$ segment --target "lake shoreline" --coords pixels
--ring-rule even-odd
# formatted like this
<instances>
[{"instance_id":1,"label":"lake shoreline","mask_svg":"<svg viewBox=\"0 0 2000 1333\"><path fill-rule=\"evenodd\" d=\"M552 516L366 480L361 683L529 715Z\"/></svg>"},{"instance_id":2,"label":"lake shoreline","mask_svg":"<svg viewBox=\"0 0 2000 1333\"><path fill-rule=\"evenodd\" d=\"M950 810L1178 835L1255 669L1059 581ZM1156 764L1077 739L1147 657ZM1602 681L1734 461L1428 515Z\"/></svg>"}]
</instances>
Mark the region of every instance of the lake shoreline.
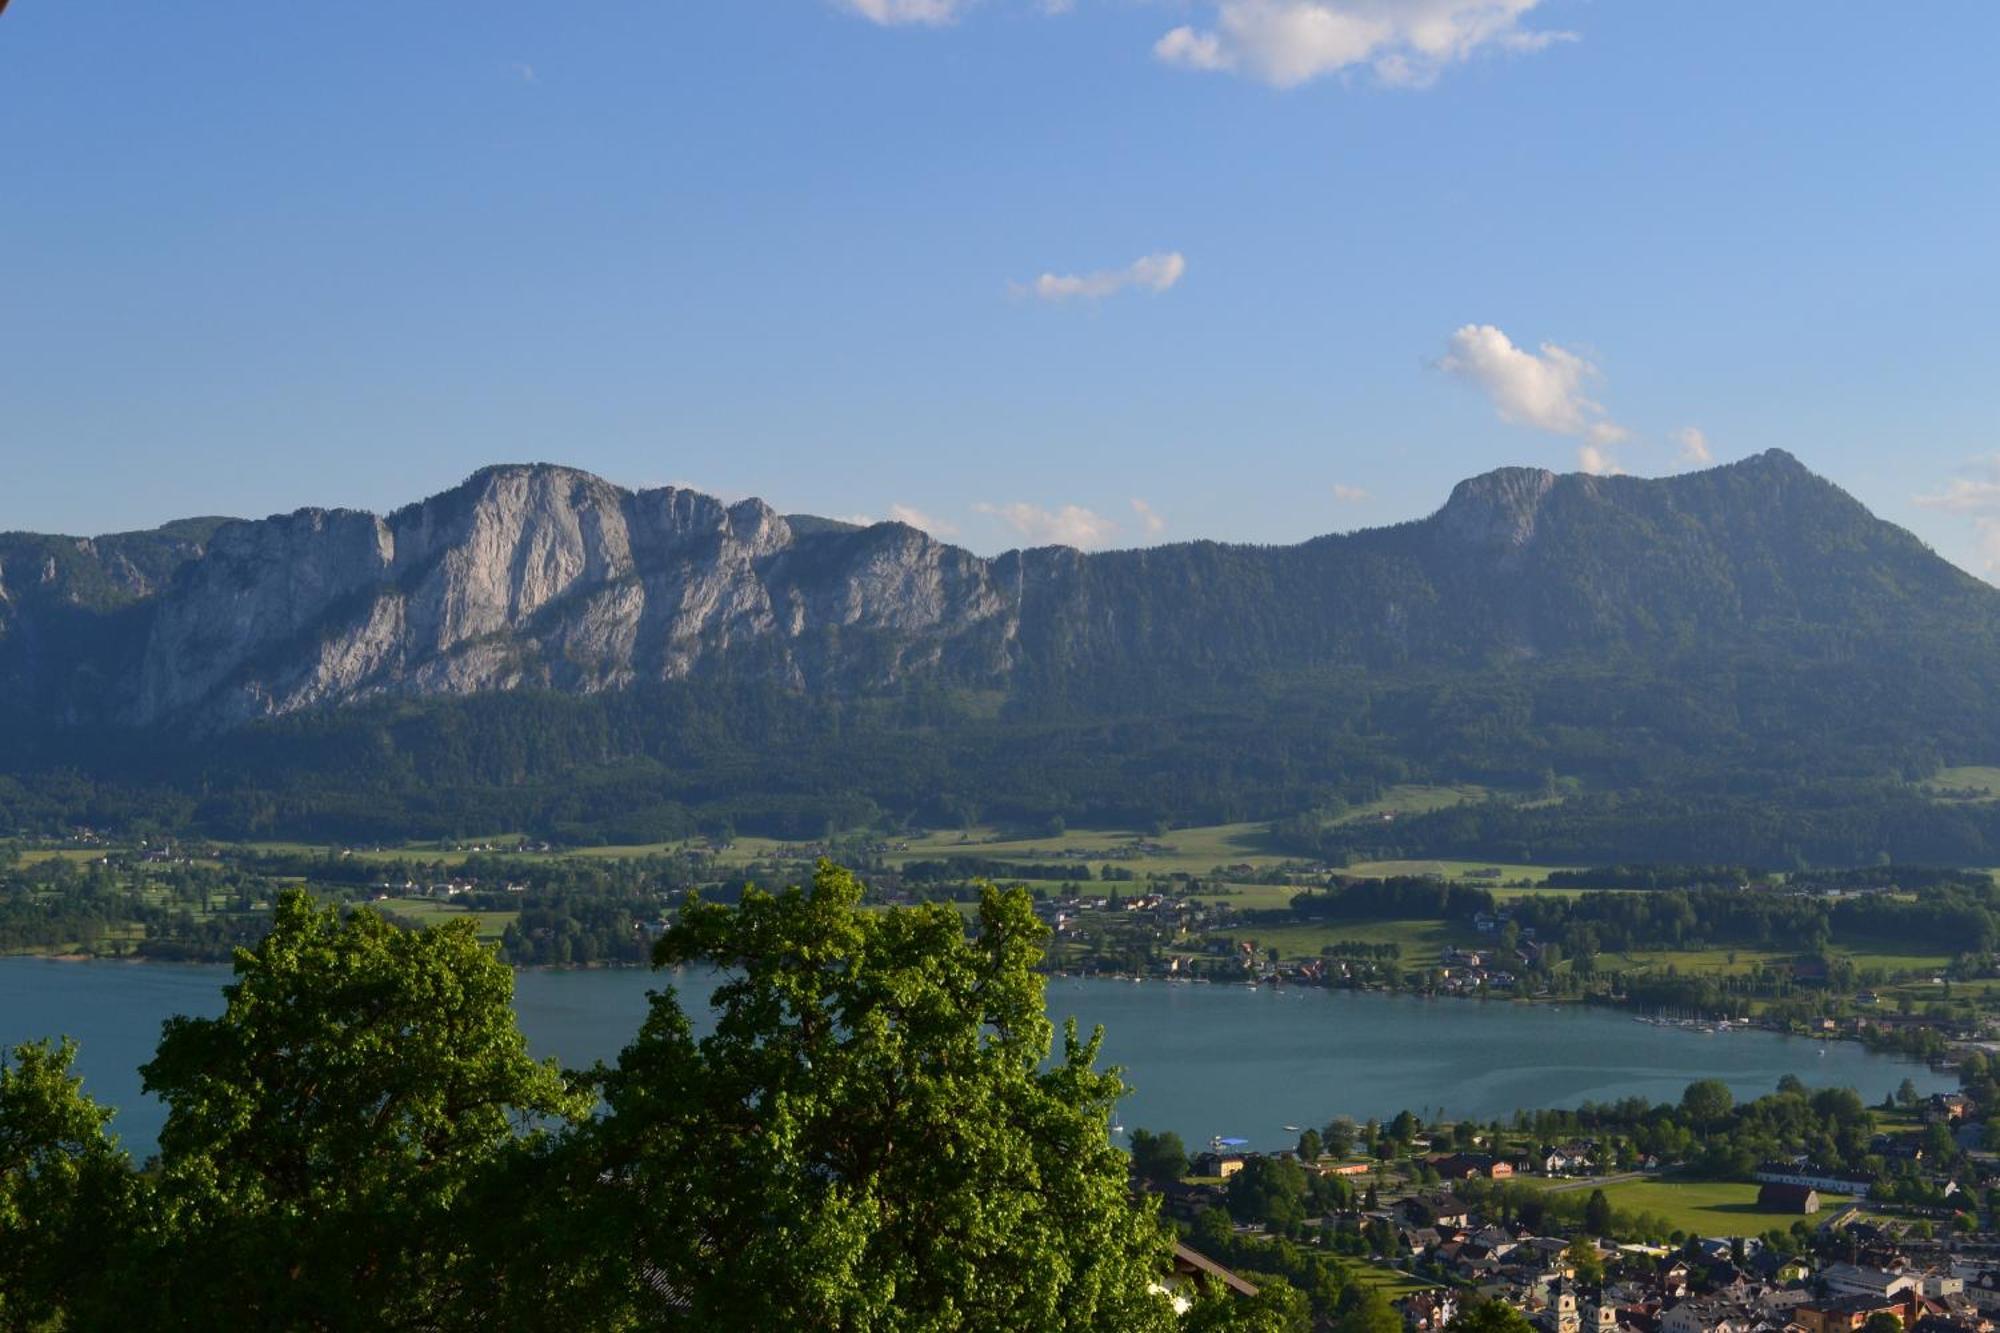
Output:
<instances>
[{"instance_id":1,"label":"lake shoreline","mask_svg":"<svg viewBox=\"0 0 2000 1333\"><path fill-rule=\"evenodd\" d=\"M1378 986L1317 984L1268 978L1251 981L1193 975L1175 976L1121 972L1074 972L1042 968L1041 973L1046 979L1151 985L1156 989L1199 986L1235 990L1338 993L1429 1000L1471 1001L1484 1006L1530 1009L1589 1010L1629 1014L1641 1022L1642 1007L1610 997L1495 994L1489 992ZM1656 1026L1690 1032L1752 1032L1831 1044L1852 1044L1886 1058L1901 1060L1934 1070L1949 1067L1945 1062L1922 1054L1868 1042L1861 1034L1852 1031L1806 1032L1771 1026L1753 1019L1724 1020L1705 1019L1682 1023L1663 1023ZM93 964L229 968L234 958L170 958L153 956L23 952L0 955L0 961L31 960L74 966ZM515 974L651 973L659 970L648 964L598 961L583 963L509 964Z\"/></svg>"}]
</instances>

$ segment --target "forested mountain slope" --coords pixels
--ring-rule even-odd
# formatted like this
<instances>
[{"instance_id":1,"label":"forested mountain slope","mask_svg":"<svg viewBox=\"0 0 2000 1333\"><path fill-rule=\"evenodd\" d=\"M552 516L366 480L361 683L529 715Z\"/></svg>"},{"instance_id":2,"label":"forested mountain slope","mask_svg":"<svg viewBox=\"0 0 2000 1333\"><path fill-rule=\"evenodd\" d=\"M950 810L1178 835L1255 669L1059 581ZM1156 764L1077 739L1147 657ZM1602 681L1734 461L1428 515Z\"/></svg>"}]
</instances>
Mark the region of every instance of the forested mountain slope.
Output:
<instances>
[{"instance_id":1,"label":"forested mountain slope","mask_svg":"<svg viewBox=\"0 0 2000 1333\"><path fill-rule=\"evenodd\" d=\"M1662 481L1505 469L1460 483L1438 513L1419 521L1276 548L1197 542L1095 554L1050 547L985 559L897 523L860 528L672 489L632 492L569 468L505 465L388 516L317 509L250 523L203 520L112 539L0 536L0 661L13 772L35 778L1 811L25 822L54 816L47 773L69 770L97 802L108 789L180 794L175 817L232 825L382 826L395 820L659 828L711 816L791 827L886 816L1265 817L1319 807L1373 783L1426 777L1662 803L1727 797L1789 809L1830 783L1871 788L2000 754L2000 597L1784 454L1776 453Z\"/></svg>"}]
</instances>

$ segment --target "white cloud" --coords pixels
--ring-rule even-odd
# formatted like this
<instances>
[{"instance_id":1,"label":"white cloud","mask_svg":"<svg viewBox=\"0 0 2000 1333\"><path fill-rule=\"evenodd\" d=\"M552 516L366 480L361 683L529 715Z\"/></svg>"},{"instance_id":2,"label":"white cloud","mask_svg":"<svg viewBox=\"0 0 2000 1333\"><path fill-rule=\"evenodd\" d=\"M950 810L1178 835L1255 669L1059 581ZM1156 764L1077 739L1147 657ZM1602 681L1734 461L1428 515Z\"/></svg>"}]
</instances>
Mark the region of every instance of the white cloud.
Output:
<instances>
[{"instance_id":1,"label":"white cloud","mask_svg":"<svg viewBox=\"0 0 2000 1333\"><path fill-rule=\"evenodd\" d=\"M1982 569L1990 578L2000 574L2000 454L1994 454L1974 461L1967 470L1974 475L1955 478L1940 491L1914 497L1912 502L1921 507L1964 517L1970 521Z\"/></svg>"},{"instance_id":2,"label":"white cloud","mask_svg":"<svg viewBox=\"0 0 2000 1333\"><path fill-rule=\"evenodd\" d=\"M1064 275L1044 273L1028 284L1010 283L1010 289L1015 296L1031 295L1043 301L1059 302L1075 298L1095 300L1110 296L1128 288L1142 288L1157 293L1165 292L1175 286L1185 274L1188 262L1180 252L1162 252L1146 256L1121 269Z\"/></svg>"},{"instance_id":3,"label":"white cloud","mask_svg":"<svg viewBox=\"0 0 2000 1333\"><path fill-rule=\"evenodd\" d=\"M524 62L511 62L507 67L508 71L521 83L532 85L539 84L539 79L537 73L533 66Z\"/></svg>"},{"instance_id":4,"label":"white cloud","mask_svg":"<svg viewBox=\"0 0 2000 1333\"><path fill-rule=\"evenodd\" d=\"M959 530L955 525L947 521L935 518L915 507L900 503L892 503L888 509L889 520L916 528L934 537L945 538L956 536Z\"/></svg>"},{"instance_id":5,"label":"white cloud","mask_svg":"<svg viewBox=\"0 0 2000 1333\"><path fill-rule=\"evenodd\" d=\"M1592 444L1585 444L1578 448L1578 466L1580 471L1593 475L1622 475L1624 470L1604 449Z\"/></svg>"},{"instance_id":6,"label":"white cloud","mask_svg":"<svg viewBox=\"0 0 2000 1333\"><path fill-rule=\"evenodd\" d=\"M879 25L892 26L911 24L938 26L953 23L969 6L972 0L834 0L839 7Z\"/></svg>"},{"instance_id":7,"label":"white cloud","mask_svg":"<svg viewBox=\"0 0 2000 1333\"><path fill-rule=\"evenodd\" d=\"M1984 475L1955 478L1941 491L1914 497L1914 503L1921 507L1962 515L1988 515L2000 517L2000 454L1974 464L1974 470Z\"/></svg>"},{"instance_id":8,"label":"white cloud","mask_svg":"<svg viewBox=\"0 0 2000 1333\"><path fill-rule=\"evenodd\" d=\"M1372 501L1372 493L1361 487L1345 484L1335 484L1332 488L1332 493L1336 501L1345 504L1360 504Z\"/></svg>"},{"instance_id":9,"label":"white cloud","mask_svg":"<svg viewBox=\"0 0 2000 1333\"><path fill-rule=\"evenodd\" d=\"M1700 466L1707 465L1713 462L1713 454L1705 434L1699 427L1687 426L1676 432L1675 439L1679 447L1679 461L1686 464Z\"/></svg>"},{"instance_id":10,"label":"white cloud","mask_svg":"<svg viewBox=\"0 0 2000 1333\"><path fill-rule=\"evenodd\" d=\"M1147 535L1159 535L1168 525L1166 518L1153 509L1145 499L1135 497L1130 500L1130 505Z\"/></svg>"},{"instance_id":11,"label":"white cloud","mask_svg":"<svg viewBox=\"0 0 2000 1333\"><path fill-rule=\"evenodd\" d=\"M1548 341L1535 353L1516 346L1502 330L1490 325L1465 325L1452 334L1447 353L1437 364L1442 370L1475 384L1486 394L1503 420L1585 440L1580 460L1586 471L1616 471L1605 450L1629 438L1629 431L1610 419L1604 408L1585 394L1585 383L1600 376L1597 368L1579 355Z\"/></svg>"},{"instance_id":12,"label":"white cloud","mask_svg":"<svg viewBox=\"0 0 2000 1333\"><path fill-rule=\"evenodd\" d=\"M1291 88L1318 77L1366 67L1385 85L1426 87L1446 69L1484 51L1534 52L1560 40L1574 40L1574 34L1526 28L1522 20L1541 0L1213 0L1213 27L1178 26L1155 43L1155 56L1163 62L1194 69L1239 73L1279 88Z\"/></svg>"},{"instance_id":13,"label":"white cloud","mask_svg":"<svg viewBox=\"0 0 2000 1333\"><path fill-rule=\"evenodd\" d=\"M974 506L976 511L996 518L1035 545L1065 545L1087 550L1106 545L1116 537L1117 523L1084 507L1071 504L1054 511L1032 504L1017 502L1003 505L980 503Z\"/></svg>"}]
</instances>

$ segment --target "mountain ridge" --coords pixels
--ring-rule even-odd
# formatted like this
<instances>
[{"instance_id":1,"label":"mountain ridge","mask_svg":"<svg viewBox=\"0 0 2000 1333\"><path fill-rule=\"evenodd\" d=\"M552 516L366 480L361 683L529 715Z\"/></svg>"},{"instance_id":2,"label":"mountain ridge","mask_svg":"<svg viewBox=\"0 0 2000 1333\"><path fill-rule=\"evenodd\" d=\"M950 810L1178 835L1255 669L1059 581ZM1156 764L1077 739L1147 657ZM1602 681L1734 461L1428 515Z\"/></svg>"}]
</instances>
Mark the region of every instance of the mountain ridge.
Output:
<instances>
[{"instance_id":1,"label":"mountain ridge","mask_svg":"<svg viewBox=\"0 0 2000 1333\"><path fill-rule=\"evenodd\" d=\"M1933 620L1937 609L1900 605L1878 584L1916 580L1922 595L2000 619L2000 597L1776 449L1733 464L1658 480L1503 467L1459 482L1431 516L1282 546L1198 541L1089 553L1052 545L982 557L895 521L860 527L806 517L796 525L759 498L729 503L680 487L630 490L575 468L545 463L488 465L450 489L385 513L309 507L259 520L193 520L146 533L87 539L0 535L0 676L49 716L126 725L184 724L209 730L378 697L457 696L530 687L588 694L745 664L798 692L867 693L922 675L967 686L1017 689L1123 670L1141 657L1167 672L1464 662L1730 636L1762 617L1829 624L1858 609ZM45 553L40 583L61 582L51 553L72 543L73 582L93 596L35 596L18 589L21 551ZM1813 591L1840 562L1873 564L1830 599ZM1762 534L1780 522L1801 561ZM101 545L105 576L94 580L85 555Z\"/></svg>"},{"instance_id":2,"label":"mountain ridge","mask_svg":"<svg viewBox=\"0 0 2000 1333\"><path fill-rule=\"evenodd\" d=\"M1428 517L1283 546L1194 541L1089 554L1054 546L981 557L894 522L860 528L672 488L633 492L572 468L502 465L385 515L324 509L103 539L0 539L0 830L129 822L236 836L409 838L519 828L570 841L656 842L708 827L817 838L830 829L995 821L1033 828L1056 818L1108 828L1275 819L1288 845L1322 856L1482 856L1501 862L1638 857L1857 864L1882 857L2000 863L2000 805L1937 803L1914 786L1943 767L2000 758L2000 595L1784 454L1657 480L1503 469L1462 481ZM1494 794L1479 805L1381 824L1341 822L1338 811L1409 783L1473 784Z\"/></svg>"}]
</instances>

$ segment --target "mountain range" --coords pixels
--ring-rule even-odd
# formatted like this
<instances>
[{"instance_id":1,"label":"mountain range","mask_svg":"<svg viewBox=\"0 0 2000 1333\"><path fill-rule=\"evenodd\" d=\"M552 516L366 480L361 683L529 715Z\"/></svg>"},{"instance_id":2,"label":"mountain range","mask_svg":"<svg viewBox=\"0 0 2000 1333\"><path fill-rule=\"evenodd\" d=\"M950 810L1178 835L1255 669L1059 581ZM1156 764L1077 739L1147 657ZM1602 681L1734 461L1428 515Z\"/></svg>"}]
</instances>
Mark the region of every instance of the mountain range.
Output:
<instances>
[{"instance_id":1,"label":"mountain range","mask_svg":"<svg viewBox=\"0 0 2000 1333\"><path fill-rule=\"evenodd\" d=\"M897 522L861 527L673 488L632 491L568 467L505 464L388 515L316 508L254 521L196 519L98 539L0 534L0 723L22 740L8 768L25 780L57 768L184 791L196 748L205 790L246 786L288 746L333 788L388 780L528 791L590 770L626 772L628 803L743 814L827 783L745 777L742 766L787 745L786 769L827 770L835 746L879 775L846 786L877 813L926 814L954 788L988 813L1272 817L1396 780L1482 782L1503 790L1634 794L1902 780L2000 752L2000 596L1780 451L1659 481L1506 468L1458 483L1431 517L1283 547L1195 542L1090 554L1054 546L984 558ZM541 737L504 746L504 775L451 768L466 738ZM989 773L985 784L940 776L963 764Z\"/></svg>"}]
</instances>

